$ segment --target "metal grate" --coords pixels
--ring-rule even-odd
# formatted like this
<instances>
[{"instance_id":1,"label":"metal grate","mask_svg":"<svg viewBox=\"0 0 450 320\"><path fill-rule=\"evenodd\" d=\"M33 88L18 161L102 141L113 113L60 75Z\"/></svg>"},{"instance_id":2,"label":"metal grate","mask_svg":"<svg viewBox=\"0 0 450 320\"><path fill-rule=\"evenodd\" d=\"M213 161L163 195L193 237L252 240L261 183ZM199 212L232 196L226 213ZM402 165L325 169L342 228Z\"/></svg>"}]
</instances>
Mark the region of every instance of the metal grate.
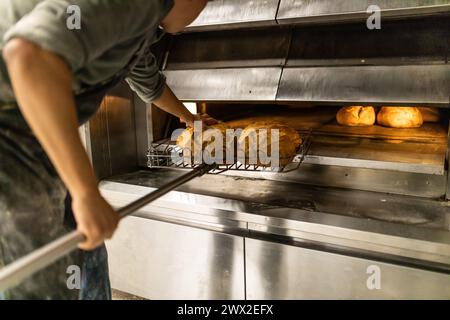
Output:
<instances>
[{"instance_id":1,"label":"metal grate","mask_svg":"<svg viewBox=\"0 0 450 320\"><path fill-rule=\"evenodd\" d=\"M193 169L199 166L201 164L188 164L183 161L183 150L181 147L177 146L175 142L168 139L156 143L153 143L150 148L147 155L148 161L147 163L149 168L170 168ZM237 162L233 164L227 164L217 165L217 168L209 173L218 174L229 170L246 171L252 171L289 172L297 170L307 155L311 145L312 131L310 131L304 134L301 134L303 141L302 145L292 163L284 167L275 169L273 168L256 165L242 164L244 163ZM174 153L179 157L177 157L173 157ZM180 160L174 161L175 158Z\"/></svg>"}]
</instances>

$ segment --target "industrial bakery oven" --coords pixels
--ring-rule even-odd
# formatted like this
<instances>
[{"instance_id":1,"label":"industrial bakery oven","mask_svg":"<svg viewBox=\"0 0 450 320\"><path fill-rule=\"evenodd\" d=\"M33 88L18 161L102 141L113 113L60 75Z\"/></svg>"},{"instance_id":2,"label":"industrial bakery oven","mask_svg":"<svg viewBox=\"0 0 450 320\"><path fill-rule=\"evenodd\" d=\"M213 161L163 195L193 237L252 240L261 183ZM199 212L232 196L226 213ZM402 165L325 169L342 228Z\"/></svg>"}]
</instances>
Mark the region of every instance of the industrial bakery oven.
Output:
<instances>
[{"instance_id":1,"label":"industrial bakery oven","mask_svg":"<svg viewBox=\"0 0 450 320\"><path fill-rule=\"evenodd\" d=\"M366 13L371 1L321 1L279 0L254 1L219 0L210 2L201 17L181 35L167 37L154 48L168 83L182 101L194 111L205 112L237 128L244 120L273 119L283 121L297 129L305 141L292 170L273 172L256 168L213 172L190 182L123 221L115 238L108 243L112 284L115 289L151 299L232 299L389 298L450 298L450 178L448 172L450 139L449 122L450 92L450 1L377 1L380 12ZM173 150L172 131L183 126L178 120L142 102L124 86L119 86L106 98L98 115L83 130L89 153L101 182L101 191L114 206L120 207L190 170L152 160ZM337 125L335 115L340 107L349 105L396 106L418 106L439 108L442 120L414 129L397 129L380 127L350 128ZM376 20L378 13L381 25L370 25Z\"/></svg>"}]
</instances>

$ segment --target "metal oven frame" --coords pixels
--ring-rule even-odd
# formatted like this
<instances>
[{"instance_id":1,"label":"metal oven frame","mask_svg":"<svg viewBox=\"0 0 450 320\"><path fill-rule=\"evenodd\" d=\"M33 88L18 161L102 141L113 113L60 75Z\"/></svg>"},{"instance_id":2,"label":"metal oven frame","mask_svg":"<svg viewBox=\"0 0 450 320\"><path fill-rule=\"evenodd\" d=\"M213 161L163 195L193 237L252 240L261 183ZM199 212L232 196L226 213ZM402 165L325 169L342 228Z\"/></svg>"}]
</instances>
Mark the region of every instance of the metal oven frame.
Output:
<instances>
[{"instance_id":1,"label":"metal oven frame","mask_svg":"<svg viewBox=\"0 0 450 320\"><path fill-rule=\"evenodd\" d=\"M336 163L325 157L307 157L299 170L289 173L250 172L239 174L232 172L201 177L148 206L123 222L115 239L108 244L112 279L114 288L152 299L207 299L414 298L450 298L450 177L449 173L450 129L439 173L426 172L423 166L395 170L362 161ZM450 9L449 1L437 1L431 6L417 6L417 1L379 1L387 20L385 27L389 31L382 48L376 45L379 34L361 39L359 24L364 22L366 1L267 1L264 9L254 1L217 0L209 3L206 11L187 31L192 31L163 43L160 48L160 62L170 85L182 101L214 103L329 104L372 103L426 104L446 109L450 108L450 28L444 30ZM123 85L114 90L97 115L82 131L87 148L101 183L102 194L115 206L119 207L151 191L181 173L176 169L146 169L147 153L153 142L169 135L164 131L170 118L151 106L146 106ZM381 275L381 289L368 281L374 271ZM364 51L364 59L352 50L351 43ZM433 19L403 19L437 14ZM407 28L416 24L422 27L413 31ZM318 39L326 39L314 47Z\"/></svg>"}]
</instances>

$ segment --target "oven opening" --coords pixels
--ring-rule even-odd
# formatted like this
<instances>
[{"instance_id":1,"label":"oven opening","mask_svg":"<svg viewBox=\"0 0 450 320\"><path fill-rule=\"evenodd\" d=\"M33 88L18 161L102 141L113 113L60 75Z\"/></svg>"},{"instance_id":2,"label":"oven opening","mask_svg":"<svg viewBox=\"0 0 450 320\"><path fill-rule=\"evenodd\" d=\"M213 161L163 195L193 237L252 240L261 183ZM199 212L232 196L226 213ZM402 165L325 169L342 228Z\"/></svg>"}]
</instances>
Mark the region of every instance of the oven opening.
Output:
<instances>
[{"instance_id":1,"label":"oven opening","mask_svg":"<svg viewBox=\"0 0 450 320\"><path fill-rule=\"evenodd\" d=\"M359 168L431 175L444 175L445 169L449 127L449 119L447 110L435 108L420 108L422 115L427 109L437 113L439 119L425 120L421 126L416 128L395 128L383 126L377 123L366 126L349 126L338 124L336 115L343 106L297 105L222 103L188 103L193 112L206 113L216 119L227 124L231 129L244 129L251 124L261 122L269 122L282 123L296 130L304 140L307 136L310 144L303 164L323 166L334 166L352 168ZM173 118L159 134L160 139L154 140L154 145L174 145L175 141L170 140L171 133L175 130L186 126ZM381 107L374 107L376 114L380 113Z\"/></svg>"}]
</instances>

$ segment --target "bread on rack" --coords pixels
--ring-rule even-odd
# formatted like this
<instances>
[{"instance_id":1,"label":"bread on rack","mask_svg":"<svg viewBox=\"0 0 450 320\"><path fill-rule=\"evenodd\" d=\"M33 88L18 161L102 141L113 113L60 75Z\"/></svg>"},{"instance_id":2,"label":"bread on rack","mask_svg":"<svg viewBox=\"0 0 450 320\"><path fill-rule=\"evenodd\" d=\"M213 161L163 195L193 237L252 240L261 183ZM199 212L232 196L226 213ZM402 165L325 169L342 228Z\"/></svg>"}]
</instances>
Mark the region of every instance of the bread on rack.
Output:
<instances>
[{"instance_id":1,"label":"bread on rack","mask_svg":"<svg viewBox=\"0 0 450 320\"><path fill-rule=\"evenodd\" d=\"M215 142L214 130L218 130L220 133L223 140L222 144L223 148L223 163L225 163L226 157L226 150L227 146L226 137L226 132L229 128L224 122L220 122L216 124L203 129L205 129L199 137L201 140L200 142L202 146L202 154L205 149L211 144ZM176 141L177 146L178 146L185 151L191 151L189 152L184 152L184 162L188 164L194 163L195 156L194 151L195 142L194 129L190 127L183 131ZM211 155L212 157L216 157L215 150L212 150Z\"/></svg>"},{"instance_id":2,"label":"bread on rack","mask_svg":"<svg viewBox=\"0 0 450 320\"><path fill-rule=\"evenodd\" d=\"M340 125L347 126L371 126L375 124L376 120L376 116L375 109L371 106L350 106L348 107L344 107L339 110L336 116L337 121Z\"/></svg>"},{"instance_id":3,"label":"bread on rack","mask_svg":"<svg viewBox=\"0 0 450 320\"><path fill-rule=\"evenodd\" d=\"M438 108L424 107L418 107L418 108L422 115L424 123L425 122L440 122L441 120L441 116L440 111Z\"/></svg>"},{"instance_id":4,"label":"bread on rack","mask_svg":"<svg viewBox=\"0 0 450 320\"><path fill-rule=\"evenodd\" d=\"M386 127L399 128L417 128L423 126L423 118L421 113L417 107L382 107L378 114L377 119L378 124Z\"/></svg>"},{"instance_id":5,"label":"bread on rack","mask_svg":"<svg viewBox=\"0 0 450 320\"><path fill-rule=\"evenodd\" d=\"M303 142L299 134L295 129L285 125L284 124L271 121L261 121L247 126L242 132L238 141L238 148L243 147L245 155L245 163L265 167L276 167L276 164L269 161L273 152L272 147L276 145L274 141L272 141L272 130L278 130L279 134L279 156L278 167L284 167L292 162ZM263 154L267 155L269 159L260 159L260 148L264 148L264 146L268 146L266 150L261 150ZM252 159L252 155L257 157L256 159Z\"/></svg>"}]
</instances>

